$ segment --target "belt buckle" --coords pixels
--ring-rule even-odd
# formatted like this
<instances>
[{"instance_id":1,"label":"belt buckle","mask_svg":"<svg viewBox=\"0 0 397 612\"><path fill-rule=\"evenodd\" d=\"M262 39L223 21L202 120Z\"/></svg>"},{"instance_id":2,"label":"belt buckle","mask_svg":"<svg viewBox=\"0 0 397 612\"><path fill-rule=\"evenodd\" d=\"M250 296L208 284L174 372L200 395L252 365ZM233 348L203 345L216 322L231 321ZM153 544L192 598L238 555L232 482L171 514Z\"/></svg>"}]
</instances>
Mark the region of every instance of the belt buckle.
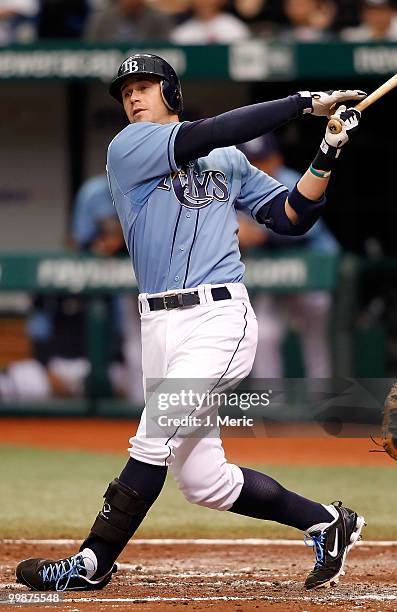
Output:
<instances>
[{"instance_id":1,"label":"belt buckle","mask_svg":"<svg viewBox=\"0 0 397 612\"><path fill-rule=\"evenodd\" d=\"M163 305L165 310L169 310L184 306L183 305L182 296L182 294L173 293L175 294L170 294L163 296Z\"/></svg>"}]
</instances>

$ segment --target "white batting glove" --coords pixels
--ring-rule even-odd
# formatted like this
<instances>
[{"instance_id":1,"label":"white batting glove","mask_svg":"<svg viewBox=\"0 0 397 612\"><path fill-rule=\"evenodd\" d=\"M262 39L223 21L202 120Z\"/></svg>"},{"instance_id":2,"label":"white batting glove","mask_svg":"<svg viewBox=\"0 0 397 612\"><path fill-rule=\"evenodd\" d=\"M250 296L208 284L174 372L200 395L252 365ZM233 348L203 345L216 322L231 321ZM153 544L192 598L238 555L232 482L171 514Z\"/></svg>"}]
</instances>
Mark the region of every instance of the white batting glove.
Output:
<instances>
[{"instance_id":1,"label":"white batting glove","mask_svg":"<svg viewBox=\"0 0 397 612\"><path fill-rule=\"evenodd\" d=\"M340 133L334 134L329 130L328 126L323 140L320 146L321 151L329 158L335 159L339 156L341 148L348 142L352 134L358 129L361 113L353 108L347 109L345 105L341 105L331 118L339 119L342 125L342 129Z\"/></svg>"},{"instance_id":2,"label":"white batting glove","mask_svg":"<svg viewBox=\"0 0 397 612\"><path fill-rule=\"evenodd\" d=\"M305 102L304 114L309 113L315 116L329 116L333 113L332 107L343 102L352 101L358 102L367 96L366 92L359 90L332 90L328 91L319 91L315 92L303 91L298 92Z\"/></svg>"}]
</instances>

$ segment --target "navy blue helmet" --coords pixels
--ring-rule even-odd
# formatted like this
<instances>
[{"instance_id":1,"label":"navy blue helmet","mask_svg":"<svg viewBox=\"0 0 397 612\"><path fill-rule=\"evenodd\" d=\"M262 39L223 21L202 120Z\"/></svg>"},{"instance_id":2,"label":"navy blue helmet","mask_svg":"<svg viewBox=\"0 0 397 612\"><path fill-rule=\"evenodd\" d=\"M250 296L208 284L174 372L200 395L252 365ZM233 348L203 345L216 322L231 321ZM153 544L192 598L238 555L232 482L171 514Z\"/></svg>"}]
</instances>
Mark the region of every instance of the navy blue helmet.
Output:
<instances>
[{"instance_id":1,"label":"navy blue helmet","mask_svg":"<svg viewBox=\"0 0 397 612\"><path fill-rule=\"evenodd\" d=\"M121 86L124 82L133 76L142 75L154 75L160 77L161 92L164 102L168 108L179 115L183 109L183 103L181 87L178 76L172 66L162 58L154 54L142 53L138 53L124 60L120 66L117 75L110 84L109 90L109 94L122 104Z\"/></svg>"}]
</instances>

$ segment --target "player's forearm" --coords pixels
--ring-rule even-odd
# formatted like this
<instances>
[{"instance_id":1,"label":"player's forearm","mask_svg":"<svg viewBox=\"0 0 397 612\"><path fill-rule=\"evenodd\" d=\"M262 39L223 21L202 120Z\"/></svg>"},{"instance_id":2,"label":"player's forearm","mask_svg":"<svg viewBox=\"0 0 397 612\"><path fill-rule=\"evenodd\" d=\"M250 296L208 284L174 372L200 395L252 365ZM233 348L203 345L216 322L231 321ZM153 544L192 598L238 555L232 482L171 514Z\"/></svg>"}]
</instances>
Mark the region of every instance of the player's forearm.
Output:
<instances>
[{"instance_id":1,"label":"player's forearm","mask_svg":"<svg viewBox=\"0 0 397 612\"><path fill-rule=\"evenodd\" d=\"M330 163L326 161L320 149L315 159L291 192L285 202L284 211L289 220L297 229L301 227L305 232L308 231L319 217L321 211L325 204L325 192L328 185L331 174L331 170L334 162ZM327 169L319 169L325 165Z\"/></svg>"},{"instance_id":2,"label":"player's forearm","mask_svg":"<svg viewBox=\"0 0 397 612\"><path fill-rule=\"evenodd\" d=\"M298 182L296 188L303 197L307 199L307 205L311 206L313 202L319 202L323 197L330 178L330 174L324 172L323 176L317 176L312 173L317 171L308 169ZM301 215L299 216L290 203L288 197L285 204L285 212L292 224L296 225L300 220Z\"/></svg>"},{"instance_id":3,"label":"player's forearm","mask_svg":"<svg viewBox=\"0 0 397 612\"><path fill-rule=\"evenodd\" d=\"M313 174L312 170L308 169L298 182L295 188L286 200L284 209L285 213L289 220L294 226L301 227L306 233L318 218L325 203L325 191L328 184L330 175L327 172L325 176L317 176ZM315 209L316 214L312 215Z\"/></svg>"},{"instance_id":4,"label":"player's forearm","mask_svg":"<svg viewBox=\"0 0 397 612\"><path fill-rule=\"evenodd\" d=\"M175 140L174 152L176 161L178 165L196 158L207 155L210 151L217 148L239 144L250 140L272 131L289 121L303 114L307 101L297 94L283 99L246 106L229 111L215 117L192 122L185 122L181 125Z\"/></svg>"}]
</instances>

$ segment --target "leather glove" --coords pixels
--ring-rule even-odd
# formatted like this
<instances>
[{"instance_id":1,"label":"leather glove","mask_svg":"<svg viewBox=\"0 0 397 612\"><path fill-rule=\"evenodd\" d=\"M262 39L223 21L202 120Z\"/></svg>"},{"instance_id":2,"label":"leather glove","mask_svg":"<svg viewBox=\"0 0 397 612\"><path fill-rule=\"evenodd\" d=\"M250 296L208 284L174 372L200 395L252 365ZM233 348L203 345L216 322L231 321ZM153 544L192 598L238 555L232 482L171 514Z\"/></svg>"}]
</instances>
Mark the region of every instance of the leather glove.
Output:
<instances>
[{"instance_id":1,"label":"leather glove","mask_svg":"<svg viewBox=\"0 0 397 612\"><path fill-rule=\"evenodd\" d=\"M359 90L331 90L327 91L315 91L317 92L302 91L298 92L302 99L305 105L303 112L312 114L315 116L330 116L334 110L334 107L344 102L348 102L349 101L358 103L367 96L366 92Z\"/></svg>"},{"instance_id":2,"label":"leather glove","mask_svg":"<svg viewBox=\"0 0 397 612\"><path fill-rule=\"evenodd\" d=\"M342 147L350 140L352 134L358 129L361 113L353 108L347 109L345 105L341 105L331 118L336 118L341 122L342 126L341 132L337 134L332 133L327 126L326 132L323 140L320 146L321 151L329 158L334 159L338 158Z\"/></svg>"}]
</instances>

